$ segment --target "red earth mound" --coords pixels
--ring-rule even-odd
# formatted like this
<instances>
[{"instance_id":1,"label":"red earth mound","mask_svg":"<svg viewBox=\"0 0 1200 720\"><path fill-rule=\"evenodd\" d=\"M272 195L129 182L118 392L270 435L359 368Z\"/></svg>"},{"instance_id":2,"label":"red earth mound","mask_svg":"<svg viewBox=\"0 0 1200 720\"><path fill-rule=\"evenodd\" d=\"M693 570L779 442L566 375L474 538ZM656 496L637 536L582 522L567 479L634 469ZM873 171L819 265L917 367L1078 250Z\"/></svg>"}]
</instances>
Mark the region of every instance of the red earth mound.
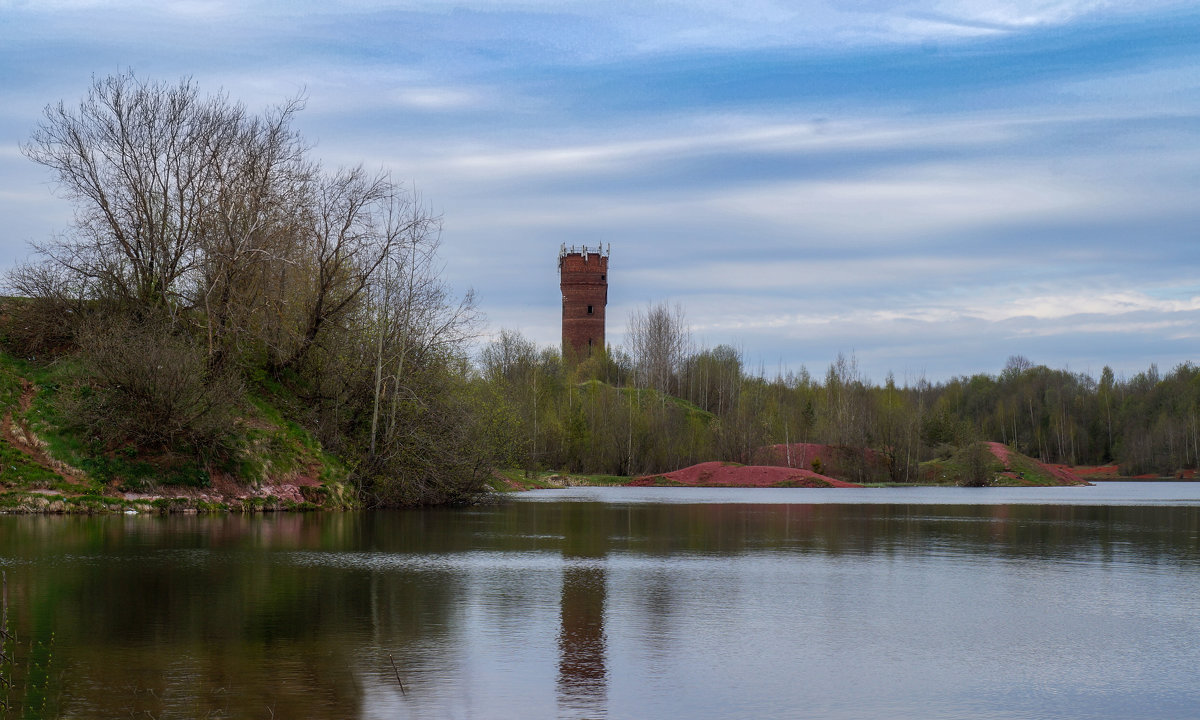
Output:
<instances>
[{"instance_id":1,"label":"red earth mound","mask_svg":"<svg viewBox=\"0 0 1200 720\"><path fill-rule=\"evenodd\" d=\"M1064 485L1086 485L1090 484L1084 479L1074 473L1070 467L1060 464L1042 464L1047 471Z\"/></svg>"},{"instance_id":2,"label":"red earth mound","mask_svg":"<svg viewBox=\"0 0 1200 720\"><path fill-rule=\"evenodd\" d=\"M803 487L814 488L837 487L863 487L856 484L842 481L804 469L762 465L741 466L715 462L705 462L668 473L639 477L630 482L630 486L650 486L664 484L674 484L703 487Z\"/></svg>"},{"instance_id":3,"label":"red earth mound","mask_svg":"<svg viewBox=\"0 0 1200 720\"><path fill-rule=\"evenodd\" d=\"M1081 477L1095 477L1099 478L1110 477L1115 478L1120 476L1119 467L1115 464L1110 465L1096 466L1078 466L1072 467L1072 471L1077 475Z\"/></svg>"},{"instance_id":4,"label":"red earth mound","mask_svg":"<svg viewBox=\"0 0 1200 720\"><path fill-rule=\"evenodd\" d=\"M1099 466L1075 466L1070 468L1072 472L1083 478L1118 480L1128 478L1121 471L1117 463ZM1185 468L1177 470L1170 476L1180 480L1196 480L1198 476L1197 470ZM1160 479L1165 476L1153 474L1136 475L1134 479Z\"/></svg>"},{"instance_id":5,"label":"red earth mound","mask_svg":"<svg viewBox=\"0 0 1200 720\"><path fill-rule=\"evenodd\" d=\"M1003 444L995 442L987 442L986 444L997 459L1007 468L1009 467L1009 449Z\"/></svg>"}]
</instances>

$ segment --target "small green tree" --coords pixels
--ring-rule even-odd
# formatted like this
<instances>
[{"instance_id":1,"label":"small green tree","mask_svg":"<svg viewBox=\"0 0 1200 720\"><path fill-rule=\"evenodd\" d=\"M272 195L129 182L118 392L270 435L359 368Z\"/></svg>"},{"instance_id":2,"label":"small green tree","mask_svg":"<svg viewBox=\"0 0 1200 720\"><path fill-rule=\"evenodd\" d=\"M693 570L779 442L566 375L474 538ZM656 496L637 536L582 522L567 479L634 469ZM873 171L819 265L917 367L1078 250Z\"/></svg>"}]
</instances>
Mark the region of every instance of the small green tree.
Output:
<instances>
[{"instance_id":1,"label":"small green tree","mask_svg":"<svg viewBox=\"0 0 1200 720\"><path fill-rule=\"evenodd\" d=\"M965 467L965 474L959 483L963 486L972 487L982 487L992 484L991 466L995 458L987 444L981 441L968 443L964 451Z\"/></svg>"}]
</instances>

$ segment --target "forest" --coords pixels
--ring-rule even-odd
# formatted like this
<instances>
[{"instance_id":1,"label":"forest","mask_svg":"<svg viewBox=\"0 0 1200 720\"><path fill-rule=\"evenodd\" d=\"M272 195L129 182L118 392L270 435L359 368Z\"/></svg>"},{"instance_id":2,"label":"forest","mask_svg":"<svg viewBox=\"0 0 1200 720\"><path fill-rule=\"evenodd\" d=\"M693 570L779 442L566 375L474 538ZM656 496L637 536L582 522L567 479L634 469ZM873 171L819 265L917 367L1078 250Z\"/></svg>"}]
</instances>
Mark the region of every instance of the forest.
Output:
<instances>
[{"instance_id":1,"label":"forest","mask_svg":"<svg viewBox=\"0 0 1200 720\"><path fill-rule=\"evenodd\" d=\"M1106 366L1099 378L1038 365L1021 356L1010 357L999 375L979 374L932 383L922 379L898 385L891 373L881 385L863 377L853 356L839 355L819 378L803 370L769 377L748 367L738 350L729 346L691 350L683 309L660 304L638 311L631 320L630 353L619 349L568 367L553 348L540 350L516 332L503 332L480 356L480 381L502 404L511 436L501 441L512 462L528 468L565 468L576 472L630 475L661 472L712 459L751 463L763 446L804 442L873 450L885 456L893 482L920 482L920 464L980 440L999 442L1044 462L1078 465L1119 464L1121 475L1170 475L1196 467L1200 449L1200 368L1186 363L1164 375L1153 365L1131 378L1118 377ZM638 322L638 315L657 318L657 322Z\"/></svg>"},{"instance_id":2,"label":"forest","mask_svg":"<svg viewBox=\"0 0 1200 720\"><path fill-rule=\"evenodd\" d=\"M48 171L59 193L74 204L75 222L61 234L35 246L33 260L8 271L0 337L11 356L54 368L49 409L95 460L130 455L192 458L204 482L215 471L242 476L255 428L275 416L341 463L361 505L386 506L467 502L486 492L496 467L626 475L668 471L702 461L753 462L763 446L803 442L872 450L886 457L890 482L920 482L920 464L982 439L999 442L1044 461L1074 465L1119 463L1121 474L1171 474L1196 467L1200 453L1200 370L1186 363L1163 375L1153 366L1129 379L1105 368L1098 379L1011 357L999 375L875 383L862 375L854 357L839 355L818 378L803 369L769 378L732 347L695 348L683 308L659 302L631 315L624 347L598 349L591 357L565 359L557 348L540 348L513 329L481 342L482 317L470 292L458 296L443 282L439 257L441 222L416 195L383 171L324 167L292 125L303 97L255 114L222 94L203 95L190 79L166 85L127 73L96 79L79 105L51 104L22 151Z\"/></svg>"}]
</instances>

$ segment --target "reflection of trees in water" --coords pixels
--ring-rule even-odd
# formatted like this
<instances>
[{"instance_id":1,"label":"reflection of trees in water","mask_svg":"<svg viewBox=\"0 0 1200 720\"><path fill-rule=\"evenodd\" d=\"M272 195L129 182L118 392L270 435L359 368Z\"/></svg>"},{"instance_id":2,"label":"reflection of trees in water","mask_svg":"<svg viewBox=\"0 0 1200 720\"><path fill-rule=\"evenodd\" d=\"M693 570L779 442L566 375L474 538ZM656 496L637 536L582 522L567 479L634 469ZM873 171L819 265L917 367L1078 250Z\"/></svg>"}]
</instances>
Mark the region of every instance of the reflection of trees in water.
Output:
<instances>
[{"instance_id":1,"label":"reflection of trees in water","mask_svg":"<svg viewBox=\"0 0 1200 720\"><path fill-rule=\"evenodd\" d=\"M447 647L454 624L447 619L463 591L459 577L449 574L319 561L321 549L340 551L361 558L354 545L362 539L361 515L285 515L264 517L172 518L20 518L18 523L0 523L0 547L13 557L37 558L39 552L63 558L50 564L27 562L8 570L15 625L22 638L52 634L56 641L53 671L61 681L54 704L69 717L281 717L348 718L362 714L365 683L396 689L387 655L392 652L406 675L447 676L454 659L429 649Z\"/></svg>"},{"instance_id":2,"label":"reflection of trees in water","mask_svg":"<svg viewBox=\"0 0 1200 720\"><path fill-rule=\"evenodd\" d=\"M555 686L561 716L595 717L607 714L609 655L604 614L619 596L608 594L608 556L676 557L695 554L731 557L781 551L818 554L927 553L931 545L995 557L1128 558L1193 567L1199 559L1200 507L888 505L629 505L516 502L461 511L200 518L0 518L0 552L8 574L12 620L22 641L54 638L54 705L65 716L270 717L360 717L375 698L385 710L426 708L437 715L437 688L468 681L461 655L473 651L459 636L457 612L471 599L470 580L450 566L389 564L388 557L440 558L485 551L563 558ZM679 592L674 573L658 565L638 582L644 642L669 654L674 594ZM519 567L499 587L490 578L487 592L504 600L488 622L526 623L534 600L554 603L555 585L533 589ZM393 653L410 693L400 700L387 656Z\"/></svg>"},{"instance_id":3,"label":"reflection of trees in water","mask_svg":"<svg viewBox=\"0 0 1200 720\"><path fill-rule=\"evenodd\" d=\"M598 538L624 553L660 557L685 553L742 555L783 549L832 555L883 553L925 553L932 542L952 543L959 552L1016 557L1040 556L1050 549L1057 556L1093 557L1098 551L1152 554L1166 561L1194 562L1198 552L1189 540L1200 532L1200 507L1046 505L1036 504L990 505L872 504L653 504L615 505L570 503L589 508L590 517L574 520L578 536ZM553 536L564 524L549 502L529 512L518 503L503 511L521 518L523 532ZM583 541L566 534L564 543Z\"/></svg>"}]
</instances>

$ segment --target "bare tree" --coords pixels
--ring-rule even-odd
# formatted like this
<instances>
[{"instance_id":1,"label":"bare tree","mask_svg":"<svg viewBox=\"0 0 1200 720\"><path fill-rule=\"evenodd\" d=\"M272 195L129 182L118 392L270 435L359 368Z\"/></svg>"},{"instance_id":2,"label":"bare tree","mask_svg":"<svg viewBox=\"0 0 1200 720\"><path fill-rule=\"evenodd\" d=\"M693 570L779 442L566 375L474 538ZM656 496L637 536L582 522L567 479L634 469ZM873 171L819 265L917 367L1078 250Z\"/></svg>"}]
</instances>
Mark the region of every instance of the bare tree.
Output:
<instances>
[{"instance_id":1,"label":"bare tree","mask_svg":"<svg viewBox=\"0 0 1200 720\"><path fill-rule=\"evenodd\" d=\"M304 105L299 97L268 112L265 117L250 116L237 108L227 128L229 135L220 149L215 143L211 157L218 181L206 209L200 241L203 260L196 272L191 305L205 310L202 316L210 360L215 365L246 350L251 336L280 317L290 268L295 276L303 220L313 184L317 181L318 168L305 158L307 147L289 125L292 118Z\"/></svg>"},{"instance_id":2,"label":"bare tree","mask_svg":"<svg viewBox=\"0 0 1200 720\"><path fill-rule=\"evenodd\" d=\"M46 107L45 118L22 149L29 158L53 170L60 190L77 204L74 229L54 243L35 246L39 252L76 274L99 297L142 306L175 306L179 301L179 280L195 266L206 205L220 182L213 156L221 152L240 110L219 96L203 98L188 78L173 86L142 81L131 73L94 80L85 100L74 110L61 103Z\"/></svg>"},{"instance_id":3,"label":"bare tree","mask_svg":"<svg viewBox=\"0 0 1200 720\"><path fill-rule=\"evenodd\" d=\"M484 348L480 355L480 364L486 378L493 382L502 380L519 385L536 367L537 359L537 346L517 330L502 329L498 335Z\"/></svg>"},{"instance_id":4,"label":"bare tree","mask_svg":"<svg viewBox=\"0 0 1200 720\"><path fill-rule=\"evenodd\" d=\"M629 342L640 384L669 394L677 391L677 380L691 346L691 334L682 305L677 304L672 308L664 302L633 311L629 319Z\"/></svg>"},{"instance_id":5,"label":"bare tree","mask_svg":"<svg viewBox=\"0 0 1200 720\"><path fill-rule=\"evenodd\" d=\"M388 261L411 249L413 261L440 227L440 219L430 214L408 193L385 173L370 175L359 166L321 178L314 189L314 196L301 222L301 244L296 257L298 271L276 264L282 277L281 286L295 285L297 292L280 300L292 303L290 322L273 328L270 365L274 372L294 367L305 358L325 325L352 312Z\"/></svg>"},{"instance_id":6,"label":"bare tree","mask_svg":"<svg viewBox=\"0 0 1200 720\"><path fill-rule=\"evenodd\" d=\"M370 287L370 312L377 336L375 359L375 382L372 405L371 454L376 455L376 433L382 430L383 447L394 446L403 430L402 403L418 401L420 394L412 385L422 370L449 357L457 357L465 343L473 336L478 319L473 292L456 299L442 280L437 254L440 243L438 222L430 217L427 222L408 222L392 244ZM379 429L379 416L386 404L387 408L386 422Z\"/></svg>"},{"instance_id":7,"label":"bare tree","mask_svg":"<svg viewBox=\"0 0 1200 720\"><path fill-rule=\"evenodd\" d=\"M221 95L202 97L188 78L173 86L140 80L131 73L94 80L85 100L75 109L60 103L46 109L45 118L23 149L31 159L53 170L59 189L76 203L76 222L68 235L36 248L50 264L62 268L87 295L141 312L158 307L178 319L183 309L201 309L210 362L217 365L251 333L263 345L274 372L294 367L304 359L326 323L349 314L394 246L414 230L424 235L439 222L385 173L369 174L360 167L326 173L306 158L307 147L289 125L304 101L296 98L258 117Z\"/></svg>"}]
</instances>

